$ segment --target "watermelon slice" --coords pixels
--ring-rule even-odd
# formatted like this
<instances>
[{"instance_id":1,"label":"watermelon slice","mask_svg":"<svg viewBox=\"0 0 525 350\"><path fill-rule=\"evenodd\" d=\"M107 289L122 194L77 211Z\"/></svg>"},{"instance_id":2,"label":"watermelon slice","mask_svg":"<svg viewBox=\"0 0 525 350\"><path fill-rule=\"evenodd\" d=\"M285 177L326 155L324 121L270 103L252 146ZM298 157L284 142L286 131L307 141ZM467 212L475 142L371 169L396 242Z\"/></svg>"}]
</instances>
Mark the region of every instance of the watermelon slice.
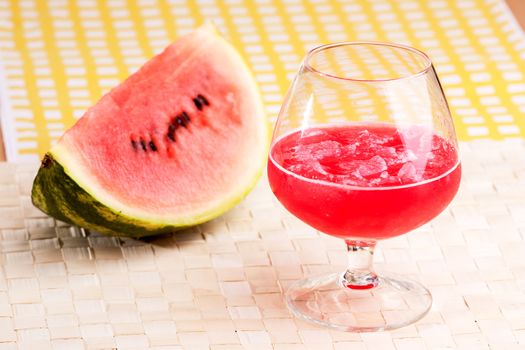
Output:
<instances>
[{"instance_id":1,"label":"watermelon slice","mask_svg":"<svg viewBox=\"0 0 525 350\"><path fill-rule=\"evenodd\" d=\"M266 121L255 81L240 55L209 25L204 25L169 46L121 84L113 89L88 110L45 156L33 184L32 197L34 205L55 218L103 233L136 237L170 232L180 228L198 224L219 216L240 201L255 184L262 171L266 157L268 136Z\"/></svg>"}]
</instances>

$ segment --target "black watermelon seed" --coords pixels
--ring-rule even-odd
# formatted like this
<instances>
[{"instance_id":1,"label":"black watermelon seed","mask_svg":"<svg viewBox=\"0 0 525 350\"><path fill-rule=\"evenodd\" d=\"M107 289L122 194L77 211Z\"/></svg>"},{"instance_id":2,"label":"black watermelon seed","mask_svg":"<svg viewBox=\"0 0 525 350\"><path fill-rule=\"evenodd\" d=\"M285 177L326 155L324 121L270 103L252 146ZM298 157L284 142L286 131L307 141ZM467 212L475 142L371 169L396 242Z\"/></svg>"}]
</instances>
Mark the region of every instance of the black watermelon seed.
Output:
<instances>
[{"instance_id":1,"label":"black watermelon seed","mask_svg":"<svg viewBox=\"0 0 525 350\"><path fill-rule=\"evenodd\" d=\"M203 104L199 98L194 98L193 101L195 105L198 109L199 110L201 111L203 108Z\"/></svg>"},{"instance_id":2,"label":"black watermelon seed","mask_svg":"<svg viewBox=\"0 0 525 350\"><path fill-rule=\"evenodd\" d=\"M175 131L177 127L175 124L170 124L168 129L168 133L167 136L171 141L175 142Z\"/></svg>"},{"instance_id":3,"label":"black watermelon seed","mask_svg":"<svg viewBox=\"0 0 525 350\"><path fill-rule=\"evenodd\" d=\"M137 142L135 140L131 140L131 144L134 150L137 150Z\"/></svg>"},{"instance_id":4,"label":"black watermelon seed","mask_svg":"<svg viewBox=\"0 0 525 350\"><path fill-rule=\"evenodd\" d=\"M157 148L153 140L149 142L149 147L152 151L156 152L154 151L157 151Z\"/></svg>"},{"instance_id":5,"label":"black watermelon seed","mask_svg":"<svg viewBox=\"0 0 525 350\"><path fill-rule=\"evenodd\" d=\"M142 139L141 138L140 142L142 149L147 152L147 149L145 141Z\"/></svg>"},{"instance_id":6,"label":"black watermelon seed","mask_svg":"<svg viewBox=\"0 0 525 350\"><path fill-rule=\"evenodd\" d=\"M181 126L183 127L187 127L186 121L180 116L177 116L175 119L176 123Z\"/></svg>"},{"instance_id":7,"label":"black watermelon seed","mask_svg":"<svg viewBox=\"0 0 525 350\"><path fill-rule=\"evenodd\" d=\"M209 102L203 95L199 94L198 96L197 94L197 99L202 103L207 106L209 106Z\"/></svg>"},{"instance_id":8,"label":"black watermelon seed","mask_svg":"<svg viewBox=\"0 0 525 350\"><path fill-rule=\"evenodd\" d=\"M190 118L188 114L184 111L181 114L181 115L187 123L188 122L190 121Z\"/></svg>"}]
</instances>

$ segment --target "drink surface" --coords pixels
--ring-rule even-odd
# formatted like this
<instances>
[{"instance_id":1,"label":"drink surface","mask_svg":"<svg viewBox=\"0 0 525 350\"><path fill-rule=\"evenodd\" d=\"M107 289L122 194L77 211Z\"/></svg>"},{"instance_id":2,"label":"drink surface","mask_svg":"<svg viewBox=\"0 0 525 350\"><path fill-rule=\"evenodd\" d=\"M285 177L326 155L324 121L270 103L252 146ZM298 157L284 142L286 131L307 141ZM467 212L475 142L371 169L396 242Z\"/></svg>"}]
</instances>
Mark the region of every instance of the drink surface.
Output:
<instances>
[{"instance_id":1,"label":"drink surface","mask_svg":"<svg viewBox=\"0 0 525 350\"><path fill-rule=\"evenodd\" d=\"M453 198L459 186L461 171L455 146L426 128L419 126L413 126L401 129L385 124L347 124L342 126L325 126L296 131L281 137L272 146L268 168L269 181L273 191L286 208L302 220L323 232L349 239L363 239L370 240L386 238L405 233L427 222L441 212Z\"/></svg>"}]
</instances>

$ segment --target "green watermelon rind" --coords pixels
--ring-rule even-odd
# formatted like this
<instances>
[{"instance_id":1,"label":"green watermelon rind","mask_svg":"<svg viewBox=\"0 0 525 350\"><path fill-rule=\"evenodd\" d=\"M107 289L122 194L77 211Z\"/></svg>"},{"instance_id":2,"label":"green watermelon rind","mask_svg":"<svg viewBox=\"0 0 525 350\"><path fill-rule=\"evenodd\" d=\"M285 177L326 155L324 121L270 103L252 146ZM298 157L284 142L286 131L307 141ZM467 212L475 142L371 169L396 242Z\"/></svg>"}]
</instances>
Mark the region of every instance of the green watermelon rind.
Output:
<instances>
[{"instance_id":1,"label":"green watermelon rind","mask_svg":"<svg viewBox=\"0 0 525 350\"><path fill-rule=\"evenodd\" d=\"M41 166L34 181L31 195L33 204L47 214L57 219L70 224L79 226L105 234L112 235L138 238L148 236L169 233L208 221L221 215L240 202L251 190L255 185L261 174L255 176L252 184L242 193L219 206L190 219L190 223L178 222L165 223L146 221L130 217L114 210L100 202L74 181L68 174L66 169L55 159L51 153L47 153Z\"/></svg>"}]
</instances>

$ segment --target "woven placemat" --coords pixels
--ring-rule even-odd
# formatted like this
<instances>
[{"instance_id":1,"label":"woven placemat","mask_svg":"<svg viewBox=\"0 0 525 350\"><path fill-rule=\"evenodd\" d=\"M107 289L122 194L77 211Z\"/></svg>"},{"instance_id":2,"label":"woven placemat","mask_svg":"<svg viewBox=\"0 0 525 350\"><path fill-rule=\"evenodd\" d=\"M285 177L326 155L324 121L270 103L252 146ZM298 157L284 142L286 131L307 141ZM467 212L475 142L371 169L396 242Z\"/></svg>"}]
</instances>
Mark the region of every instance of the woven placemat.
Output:
<instances>
[{"instance_id":1,"label":"woven placemat","mask_svg":"<svg viewBox=\"0 0 525 350\"><path fill-rule=\"evenodd\" d=\"M362 350L367 349L525 349L525 142L521 140L501 141L478 141L462 144L464 179L461 189L452 206L430 224L404 236L381 242L376 255L376 268L413 276L423 282L432 291L434 302L431 312L416 324L391 332L363 333L343 333L312 326L291 316L284 305L282 292L291 282L304 276L343 269L346 259L344 243L307 227L284 210L272 195L264 178L245 201L224 216L198 227L145 241L104 236L58 222L32 207L29 196L36 165L0 164L0 239L1 255L0 296L0 349L76 350L81 349L338 349Z\"/></svg>"}]
</instances>

